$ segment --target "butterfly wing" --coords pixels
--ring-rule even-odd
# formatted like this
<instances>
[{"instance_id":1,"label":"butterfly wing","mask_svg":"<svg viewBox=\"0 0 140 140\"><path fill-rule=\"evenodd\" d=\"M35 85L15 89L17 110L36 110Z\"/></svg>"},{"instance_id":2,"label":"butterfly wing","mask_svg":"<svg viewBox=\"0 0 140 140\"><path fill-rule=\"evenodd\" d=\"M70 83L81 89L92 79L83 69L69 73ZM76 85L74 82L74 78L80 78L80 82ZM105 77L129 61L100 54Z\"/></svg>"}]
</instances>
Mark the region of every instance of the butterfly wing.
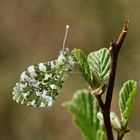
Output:
<instances>
[{"instance_id":1,"label":"butterfly wing","mask_svg":"<svg viewBox=\"0 0 140 140\"><path fill-rule=\"evenodd\" d=\"M19 103L34 107L47 107L51 106L58 95L64 81L68 75L70 71L72 71L74 63L73 63L71 54L69 54L69 49L68 49L61 51L59 56L57 60L52 61L44 63L41 63L34 65L29 66L24 72L23 71L20 77L20 80L18 81L13 89L13 99L18 103Z\"/></svg>"}]
</instances>

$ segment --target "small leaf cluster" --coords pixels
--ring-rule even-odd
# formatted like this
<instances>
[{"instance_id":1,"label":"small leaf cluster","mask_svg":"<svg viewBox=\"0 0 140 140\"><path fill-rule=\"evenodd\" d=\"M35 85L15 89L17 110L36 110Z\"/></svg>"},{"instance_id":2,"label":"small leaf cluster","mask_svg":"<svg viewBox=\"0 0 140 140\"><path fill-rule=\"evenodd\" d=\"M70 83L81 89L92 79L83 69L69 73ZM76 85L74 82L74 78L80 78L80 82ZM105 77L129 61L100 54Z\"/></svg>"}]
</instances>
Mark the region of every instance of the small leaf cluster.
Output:
<instances>
[{"instance_id":1,"label":"small leaf cluster","mask_svg":"<svg viewBox=\"0 0 140 140\"><path fill-rule=\"evenodd\" d=\"M109 76L110 64L110 54L108 49L107 48L103 48L98 51L92 52L86 56L86 54L80 49L75 49L72 51L80 66L81 72L83 76L88 83L90 87L94 90L98 88L107 80Z\"/></svg>"},{"instance_id":2,"label":"small leaf cluster","mask_svg":"<svg viewBox=\"0 0 140 140\"><path fill-rule=\"evenodd\" d=\"M71 101L64 103L64 105L66 108L72 115L74 119L75 124L77 125L85 140L107 140L104 130L103 114L99 111L99 107L97 104L95 96L91 95L90 91L88 90L78 90L74 95ZM92 90L95 91L100 88L103 84L107 84L110 72L110 51L106 48L104 48L97 51L91 53L87 55L80 49L74 49L72 52L76 59L80 67L80 69L84 79L86 80ZM127 127L132 108L134 101L135 96L137 87L137 83L136 82L132 80L127 80L129 81L125 82L120 91L119 96L119 104L121 120L116 113L112 112L110 112L110 119L112 127L118 134L121 133L124 135L127 131Z\"/></svg>"}]
</instances>

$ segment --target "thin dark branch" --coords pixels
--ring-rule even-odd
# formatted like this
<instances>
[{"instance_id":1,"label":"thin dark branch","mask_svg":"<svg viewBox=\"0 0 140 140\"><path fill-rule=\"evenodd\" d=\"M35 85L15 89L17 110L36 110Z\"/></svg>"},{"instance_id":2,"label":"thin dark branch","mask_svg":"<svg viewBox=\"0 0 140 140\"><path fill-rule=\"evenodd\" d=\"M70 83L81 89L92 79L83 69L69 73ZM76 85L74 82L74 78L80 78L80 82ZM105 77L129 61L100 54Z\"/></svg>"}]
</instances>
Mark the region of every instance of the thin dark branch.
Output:
<instances>
[{"instance_id":1,"label":"thin dark branch","mask_svg":"<svg viewBox=\"0 0 140 140\"><path fill-rule=\"evenodd\" d=\"M99 106L101 110L102 113L102 108L104 108L104 104L102 100L101 96L105 91L107 87L107 85L105 83L104 85L100 87L98 91L95 93L94 94L97 100Z\"/></svg>"},{"instance_id":2,"label":"thin dark branch","mask_svg":"<svg viewBox=\"0 0 140 140\"><path fill-rule=\"evenodd\" d=\"M104 108L102 110L104 122L106 130L108 140L114 140L110 119L110 111L112 98L114 85L115 81L115 77L116 73L117 63L119 52L121 48L127 33L128 27L128 22L129 22L128 18L126 18L123 28L116 42L111 42L110 48L109 48L111 56L111 64L110 68L111 67L109 80L107 89L107 93L106 97L105 104Z\"/></svg>"},{"instance_id":3,"label":"thin dark branch","mask_svg":"<svg viewBox=\"0 0 140 140\"><path fill-rule=\"evenodd\" d=\"M117 133L117 140L122 140L125 134L129 132L129 130L122 130L122 131Z\"/></svg>"},{"instance_id":4,"label":"thin dark branch","mask_svg":"<svg viewBox=\"0 0 140 140\"><path fill-rule=\"evenodd\" d=\"M117 41L116 42L112 42L109 49L110 50L111 58L111 64L110 68L111 67L109 80L108 84L107 93L105 105L105 109L106 108L110 110L111 103L113 92L114 85L116 72L117 62L120 48L121 48L124 41L125 37L127 33L128 27L128 21L129 21L127 17L126 20L124 24L124 26L119 36Z\"/></svg>"},{"instance_id":5,"label":"thin dark branch","mask_svg":"<svg viewBox=\"0 0 140 140\"><path fill-rule=\"evenodd\" d=\"M111 42L109 50L110 50L111 57L110 72L109 80L107 89L107 93L105 103L103 103L101 96L105 91L106 87L106 85L103 86L105 87L101 87L95 91L94 90L93 92L91 88L91 92L95 96L98 102L100 109L101 113L102 111L104 123L106 131L107 137L108 140L114 140L113 131L112 133L112 128L110 120L110 111L112 98L114 85L115 81L115 77L116 73L117 63L119 52L121 48L127 33L128 27L128 21L129 23L128 17L127 17L124 24L123 28L116 42ZM122 131L121 133L118 133L118 140L122 140L122 138L126 132ZM122 133L123 132L125 133Z\"/></svg>"},{"instance_id":6,"label":"thin dark branch","mask_svg":"<svg viewBox=\"0 0 140 140\"><path fill-rule=\"evenodd\" d=\"M117 41L116 42L117 46L120 47L122 46L122 42L123 43L128 30L128 26L129 20L127 16L126 18L123 29L122 30L122 31L119 36Z\"/></svg>"}]
</instances>

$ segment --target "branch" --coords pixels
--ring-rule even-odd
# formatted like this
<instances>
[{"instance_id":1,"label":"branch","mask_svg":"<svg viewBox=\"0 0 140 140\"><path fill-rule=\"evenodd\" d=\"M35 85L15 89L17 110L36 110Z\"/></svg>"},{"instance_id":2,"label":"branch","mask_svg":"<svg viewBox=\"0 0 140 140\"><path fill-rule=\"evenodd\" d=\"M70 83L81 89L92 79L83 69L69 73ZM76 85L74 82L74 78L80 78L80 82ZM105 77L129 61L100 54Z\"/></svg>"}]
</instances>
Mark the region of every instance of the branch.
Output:
<instances>
[{"instance_id":1,"label":"branch","mask_svg":"<svg viewBox=\"0 0 140 140\"><path fill-rule=\"evenodd\" d=\"M116 42L111 42L109 50L110 50L111 58L110 73L108 85L107 89L107 93L105 103L103 103L101 96L105 91L106 87L105 84L102 88L101 86L97 91L94 91L94 93L90 92L93 94L94 94L97 100L101 111L103 115L103 118L108 140L114 140L112 129L111 123L110 120L110 111L112 98L114 85L115 81L115 77L116 73L117 63L119 52L121 48L127 33L129 20L128 21L128 17L127 17L124 24L123 28ZM118 138L122 138L124 134L118 134ZM122 139L117 139L120 140Z\"/></svg>"},{"instance_id":2,"label":"branch","mask_svg":"<svg viewBox=\"0 0 140 140\"><path fill-rule=\"evenodd\" d=\"M110 48L109 48L111 56L111 64L110 68L111 67L109 80L108 85L106 98L105 103L104 109L102 113L103 113L104 122L107 134L107 136L108 140L112 140L114 139L113 136L111 124L110 119L110 111L112 98L114 85L115 81L115 77L116 73L117 63L119 52L121 48L127 33L129 20L128 21L128 17L127 17L124 24L123 28L119 36L117 41L115 42L111 42Z\"/></svg>"},{"instance_id":3,"label":"branch","mask_svg":"<svg viewBox=\"0 0 140 140\"><path fill-rule=\"evenodd\" d=\"M124 135L130 131L128 130L122 130L122 131L117 133L117 140L122 140Z\"/></svg>"},{"instance_id":4,"label":"branch","mask_svg":"<svg viewBox=\"0 0 140 140\"><path fill-rule=\"evenodd\" d=\"M107 87L107 86L105 83L104 85L99 87L97 90L92 90L90 87L91 94L95 96L97 100L99 106L101 110L102 113L102 108L104 108L104 104L102 100L101 96L105 91Z\"/></svg>"},{"instance_id":5,"label":"branch","mask_svg":"<svg viewBox=\"0 0 140 140\"><path fill-rule=\"evenodd\" d=\"M111 68L109 80L107 91L106 101L105 104L105 108L109 109L110 110L111 103L113 92L115 78L116 72L117 63L119 52L121 48L127 33L128 27L128 22L129 22L128 18L126 18L123 29L122 30L119 36L117 41L116 42L112 42L109 49L110 50L111 58Z\"/></svg>"}]
</instances>

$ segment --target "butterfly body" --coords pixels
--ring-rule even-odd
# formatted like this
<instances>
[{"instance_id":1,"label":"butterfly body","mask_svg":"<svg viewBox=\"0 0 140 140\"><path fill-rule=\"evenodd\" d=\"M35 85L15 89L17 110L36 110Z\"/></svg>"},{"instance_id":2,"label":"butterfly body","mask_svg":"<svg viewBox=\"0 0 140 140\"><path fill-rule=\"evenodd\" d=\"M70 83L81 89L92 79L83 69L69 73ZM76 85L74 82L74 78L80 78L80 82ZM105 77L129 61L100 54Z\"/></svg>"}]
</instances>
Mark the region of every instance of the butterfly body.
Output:
<instances>
[{"instance_id":1,"label":"butterfly body","mask_svg":"<svg viewBox=\"0 0 140 140\"><path fill-rule=\"evenodd\" d=\"M73 57L69 48L64 48L61 52L60 50L60 54L56 60L50 61L44 63L40 63L38 64L29 66L25 71L21 73L20 79L16 84L13 90L13 99L18 103L19 103L34 107L41 107L52 106L54 100L55 100L59 93L59 91L62 87L62 84L69 74L71 72L74 70L74 62Z\"/></svg>"}]
</instances>

